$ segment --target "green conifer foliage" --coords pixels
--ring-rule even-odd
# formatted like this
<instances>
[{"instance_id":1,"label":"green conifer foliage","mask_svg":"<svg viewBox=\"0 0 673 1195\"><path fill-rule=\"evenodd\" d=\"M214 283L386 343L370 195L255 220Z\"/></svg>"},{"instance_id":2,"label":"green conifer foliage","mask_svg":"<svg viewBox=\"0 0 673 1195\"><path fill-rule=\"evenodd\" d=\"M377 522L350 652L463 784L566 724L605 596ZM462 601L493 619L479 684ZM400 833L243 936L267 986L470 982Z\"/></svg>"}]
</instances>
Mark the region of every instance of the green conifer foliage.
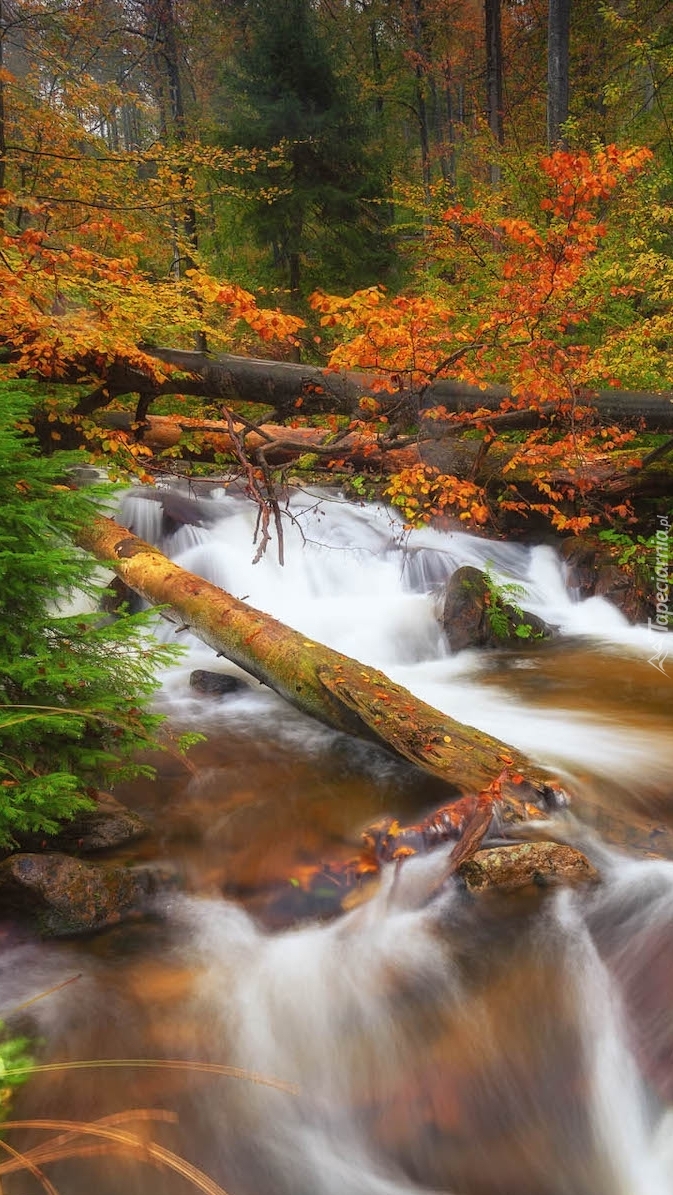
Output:
<instances>
[{"instance_id":1,"label":"green conifer foliage","mask_svg":"<svg viewBox=\"0 0 673 1195\"><path fill-rule=\"evenodd\" d=\"M226 88L231 107L222 113L223 138L250 148L269 150L282 145L286 153L283 166L260 167L252 181L252 203L247 219L260 244L272 247L275 263L293 294L298 295L305 274L312 275L312 283L329 278L337 285L347 280L372 281L385 269L389 251L385 234L382 173L368 148L369 129L366 105L359 104L346 72L339 72L338 47L329 45L320 29L311 0L251 0L247 6L246 40L241 40L234 73Z\"/></svg>"},{"instance_id":2,"label":"green conifer foliage","mask_svg":"<svg viewBox=\"0 0 673 1195\"><path fill-rule=\"evenodd\" d=\"M75 593L97 597L103 591L95 576L96 564L74 546L69 536L99 512L104 490L70 490L63 484L73 456L42 457L26 429L28 413L35 400L6 384L0 388L0 847L14 844L16 833L54 833L62 823L90 804L95 790L140 774L153 775L153 769L137 760L138 749L158 746L157 733L163 718L149 710L149 699L157 687L156 670L175 656L173 650L153 644L148 636L149 616L124 614L112 622L97 613L63 613Z\"/></svg>"}]
</instances>

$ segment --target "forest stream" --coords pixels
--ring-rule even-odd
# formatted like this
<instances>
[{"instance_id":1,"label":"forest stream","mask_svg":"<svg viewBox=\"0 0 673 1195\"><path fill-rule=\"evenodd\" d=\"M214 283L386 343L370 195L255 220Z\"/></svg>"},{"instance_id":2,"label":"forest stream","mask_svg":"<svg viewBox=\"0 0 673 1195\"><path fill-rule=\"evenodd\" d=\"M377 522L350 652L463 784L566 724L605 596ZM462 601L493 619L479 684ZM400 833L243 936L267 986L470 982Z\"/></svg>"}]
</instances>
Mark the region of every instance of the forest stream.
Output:
<instances>
[{"instance_id":1,"label":"forest stream","mask_svg":"<svg viewBox=\"0 0 673 1195\"><path fill-rule=\"evenodd\" d=\"M15 1117L88 1121L147 1108L171 1119L122 1121L209 1175L230 1195L669 1195L673 1190L673 806L671 802L673 653L667 675L651 664L653 631L631 625L603 597L575 600L554 547L491 542L462 532L406 531L388 508L346 504L334 495L297 493L284 522L285 566L278 565L274 542L254 565L255 510L238 495L210 487L202 526L167 526L160 505L132 491L123 502L121 520L185 567L314 638L386 673L435 707L528 753L571 793L571 814L556 814L555 835L582 850L601 874L600 884L469 896L457 881L428 902L451 845L386 869L372 899L327 917L319 890L306 893L301 878L317 863L351 857L364 827L385 814L415 823L445 800L441 783L374 747L321 727L181 630L186 653L164 678L159 703L175 731L199 731L208 737L184 759L160 758L157 783L136 782L115 794L149 820L155 832L124 852L129 861L159 860L175 869L178 881L147 919L83 940L41 942L7 930L0 955L0 1016L61 983L73 981L25 1009L37 1061L172 1060L196 1067L101 1066L36 1074L16 1098ZM462 564L486 565L499 583L521 586L520 606L559 629L552 641L452 655L441 622L442 586ZM60 1195L177 1195L194 1189L185 1176L148 1158L96 1151L91 1137L88 1150L48 1168ZM201 696L188 685L194 668L226 672L249 683L224 697ZM41 1188L34 1173L2 1176L4 1195L23 1195ZM18 1149L43 1138L29 1131L10 1139ZM172 637L176 628L157 618L157 634ZM239 1067L244 1075L221 1075L216 1066Z\"/></svg>"}]
</instances>

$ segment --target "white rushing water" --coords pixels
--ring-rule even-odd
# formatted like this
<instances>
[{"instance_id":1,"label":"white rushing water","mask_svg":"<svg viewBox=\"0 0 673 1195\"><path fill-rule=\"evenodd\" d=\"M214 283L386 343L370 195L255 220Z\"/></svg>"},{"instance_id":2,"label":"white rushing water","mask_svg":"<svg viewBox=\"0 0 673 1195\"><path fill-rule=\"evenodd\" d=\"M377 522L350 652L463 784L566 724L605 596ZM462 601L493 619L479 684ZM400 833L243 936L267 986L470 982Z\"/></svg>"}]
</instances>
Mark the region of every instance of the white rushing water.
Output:
<instances>
[{"instance_id":1,"label":"white rushing water","mask_svg":"<svg viewBox=\"0 0 673 1195\"><path fill-rule=\"evenodd\" d=\"M608 720L579 709L526 704L498 684L481 682L480 676L489 663L488 653L467 650L452 656L440 621L445 582L461 564L488 568L498 584L516 586L516 603L557 629L559 637L598 646L602 651L647 661L663 636L630 624L617 608L600 596L577 602L566 587L562 563L553 548L494 542L462 532L442 533L429 529L407 532L389 507L349 505L329 494L299 494L290 500L284 526L285 565L280 566L273 541L260 562L253 564L256 511L252 503L218 490L197 505L207 525L182 527L167 536L162 530L161 506L131 492L123 503L122 518L138 535L162 546L177 563L315 639L383 671L437 709L521 749L553 771L578 771L626 782L649 779L655 787L666 781L673 762L671 736L642 730L630 737ZM265 691L254 700L246 696L228 706L230 718L264 717L293 735L296 721L290 711ZM183 670L174 670L167 682L168 697L176 700L185 716L185 672L189 667L214 667L214 657L192 639L192 655ZM520 668L544 668L543 660L526 651L513 665ZM203 717L202 705L194 703L195 718ZM237 672L220 660L216 668Z\"/></svg>"},{"instance_id":2,"label":"white rushing water","mask_svg":"<svg viewBox=\"0 0 673 1195\"><path fill-rule=\"evenodd\" d=\"M518 905L513 897L469 902L457 885L437 891L451 846L385 869L374 897L331 921L313 921L273 933L229 900L177 895L160 901L168 936L161 959L191 976L177 1004L177 1040L157 1036L164 990L122 953L84 955L75 945L20 945L0 953L0 1014L81 971L80 985L33 1005L31 1012L57 1056L117 1052L126 1057L161 1052L229 1065L294 1086L291 1092L243 1081L213 1084L177 1099L194 1159L235 1195L672 1195L673 1177L673 862L629 857L572 817L564 816L552 832L583 850L602 876L594 890L553 892L534 904ZM516 602L554 626L591 686L592 669L621 660L628 692L636 692L632 668L647 669L652 634L632 626L604 599L575 602L554 549L495 543L460 532L406 531L384 506L349 506L328 495L296 495L284 520L286 564L280 567L273 542L261 562L253 564L255 511L237 495L214 491L195 508L199 524L186 526L134 491L122 502L123 521L182 565L310 636L385 671L436 707L523 749L551 771L564 770L575 792L594 783L670 796L671 740L656 717L644 721L629 702L584 705L581 684L570 684L565 701L545 702L545 672L560 649L532 644L501 657L469 650L452 656L441 621L444 583L460 565L487 566L500 584L522 586ZM162 699L177 724L249 740L253 751L263 743L289 745L319 770L333 766L334 733L316 725L259 684L210 703L189 689L189 672L198 667L244 675L182 631L189 653L165 678ZM147 1169L140 1180L124 1177L128 1195L174 1195L165 1173ZM95 1178L100 1195L117 1195L119 1173ZM88 1195L89 1186L68 1173L68 1195ZM520 690L515 682L534 673L541 686ZM30 1189L7 1182L8 1195Z\"/></svg>"}]
</instances>

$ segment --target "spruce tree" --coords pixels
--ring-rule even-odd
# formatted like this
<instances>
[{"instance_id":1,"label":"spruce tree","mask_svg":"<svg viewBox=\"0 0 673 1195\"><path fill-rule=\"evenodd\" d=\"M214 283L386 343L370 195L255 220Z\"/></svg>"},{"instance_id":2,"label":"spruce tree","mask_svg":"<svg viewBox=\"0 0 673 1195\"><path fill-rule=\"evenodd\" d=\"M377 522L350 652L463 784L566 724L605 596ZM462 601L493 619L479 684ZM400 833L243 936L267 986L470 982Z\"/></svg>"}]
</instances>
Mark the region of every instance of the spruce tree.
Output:
<instances>
[{"instance_id":1,"label":"spruce tree","mask_svg":"<svg viewBox=\"0 0 673 1195\"><path fill-rule=\"evenodd\" d=\"M338 49L326 43L310 0L251 0L246 6L246 23L233 73L228 85L230 106L224 138L246 147L269 151L282 144L286 150L282 167L263 167L256 172L248 220L259 243L272 249L274 261L294 297L300 293L303 274L312 274L311 282L352 285L375 280L385 268L389 253L384 225L385 206L380 203L384 188L381 171L368 150L367 113L357 100L345 75L338 72Z\"/></svg>"},{"instance_id":2,"label":"spruce tree","mask_svg":"<svg viewBox=\"0 0 673 1195\"><path fill-rule=\"evenodd\" d=\"M153 769L139 760L139 750L158 746L157 733L163 719L150 709L149 699L157 687L156 670L175 656L174 650L155 645L150 638L148 616L123 614L112 622L97 613L66 613L74 594L94 600L104 591L96 576L99 567L74 546L70 535L98 513L109 488L98 493L69 489L66 483L72 458L62 454L42 458L30 435L29 414L35 397L21 394L15 383L0 385L0 847L12 846L20 833L52 833L83 808L90 807L96 790L140 774L153 775Z\"/></svg>"}]
</instances>

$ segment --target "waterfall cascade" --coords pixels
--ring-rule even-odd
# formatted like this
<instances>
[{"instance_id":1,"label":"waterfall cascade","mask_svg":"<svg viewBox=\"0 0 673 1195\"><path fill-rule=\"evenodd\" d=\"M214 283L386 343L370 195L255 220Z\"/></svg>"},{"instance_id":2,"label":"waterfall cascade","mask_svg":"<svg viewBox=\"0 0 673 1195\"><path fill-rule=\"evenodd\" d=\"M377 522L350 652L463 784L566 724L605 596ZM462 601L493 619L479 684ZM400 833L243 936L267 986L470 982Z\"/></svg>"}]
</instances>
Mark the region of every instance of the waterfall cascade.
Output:
<instances>
[{"instance_id":1,"label":"waterfall cascade","mask_svg":"<svg viewBox=\"0 0 673 1195\"><path fill-rule=\"evenodd\" d=\"M239 672L184 633L188 653L164 678L161 702L177 726L208 733L195 777L168 765L153 796L135 787L140 807L153 803L160 851L179 860L191 893L164 900L159 922L80 944L8 943L0 958L1 1008L8 1009L78 970L79 984L33 1007L47 1050L53 1058L179 1058L226 1064L292 1084L292 1091L213 1076L123 1071L37 1077L24 1092L24 1114L49 1114L65 1105L75 1114L103 1116L144 1101L178 1112L176 1146L233 1195L409 1195L425 1191L480 1195L669 1195L673 1183L673 863L607 844L595 809L627 825L644 817L667 818L673 750L667 706L670 682L648 664L652 633L629 625L604 599L573 600L554 548L495 543L463 533L406 532L388 509L349 506L326 494L294 496L285 525L285 566L279 566L272 545L254 565L254 511L238 496L213 489L199 503L197 524L176 526L156 503L131 490L120 512L126 524L189 569L311 636L384 671L442 711L513 744L566 778L576 796L573 819L555 828L592 858L603 880L594 890L469 901L457 886L427 904L447 852L409 860L396 875L388 868L374 898L331 921L314 918L279 932L260 919L258 897L270 881L353 841L372 814L416 809L431 797L406 765L309 722L258 683L211 702L188 688L192 668ZM462 564L486 565L499 583L521 586L520 605L559 629L554 641L493 653L451 653L439 618L443 583ZM184 1180L123 1162L76 1159L53 1171L70 1195L127 1189L146 1195L184 1191ZM13 1175L4 1181L8 1195L29 1190L34 1178Z\"/></svg>"}]
</instances>

